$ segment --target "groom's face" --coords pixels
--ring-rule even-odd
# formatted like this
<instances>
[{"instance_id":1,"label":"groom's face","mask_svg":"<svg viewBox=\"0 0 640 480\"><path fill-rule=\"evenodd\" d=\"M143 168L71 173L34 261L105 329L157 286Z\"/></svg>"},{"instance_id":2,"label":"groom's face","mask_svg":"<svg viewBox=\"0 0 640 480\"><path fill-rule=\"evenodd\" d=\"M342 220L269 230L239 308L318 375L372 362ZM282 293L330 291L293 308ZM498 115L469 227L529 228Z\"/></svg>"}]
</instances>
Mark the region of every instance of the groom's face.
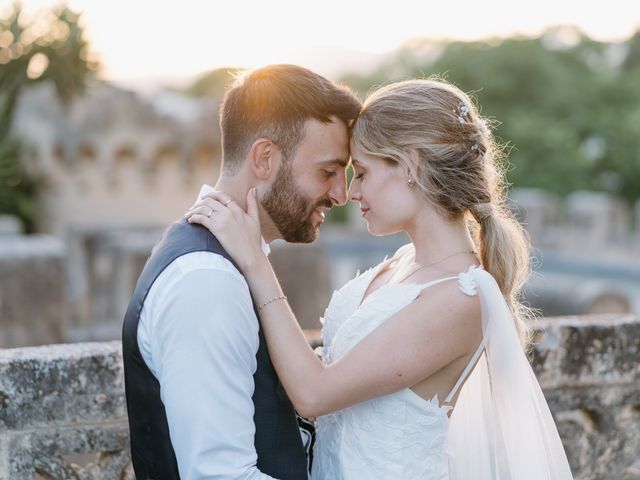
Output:
<instances>
[{"instance_id":1,"label":"groom's face","mask_svg":"<svg viewBox=\"0 0 640 480\"><path fill-rule=\"evenodd\" d=\"M349 143L347 127L340 120L335 120L328 125L312 119L305 123L305 133L292 158L283 161L269 189L261 200L262 205L285 241L297 243L310 243L316 239L326 211L336 204L340 205L345 203L347 198L346 172L349 156Z\"/></svg>"}]
</instances>

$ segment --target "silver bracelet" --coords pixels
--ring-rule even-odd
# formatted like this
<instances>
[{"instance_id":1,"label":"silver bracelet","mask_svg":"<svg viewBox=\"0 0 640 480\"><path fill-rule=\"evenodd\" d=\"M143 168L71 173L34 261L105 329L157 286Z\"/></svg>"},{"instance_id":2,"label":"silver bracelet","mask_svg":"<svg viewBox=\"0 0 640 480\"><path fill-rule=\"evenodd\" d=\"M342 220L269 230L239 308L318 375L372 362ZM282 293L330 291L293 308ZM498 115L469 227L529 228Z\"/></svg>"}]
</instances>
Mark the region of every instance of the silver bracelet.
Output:
<instances>
[{"instance_id":1,"label":"silver bracelet","mask_svg":"<svg viewBox=\"0 0 640 480\"><path fill-rule=\"evenodd\" d=\"M281 296L277 296L265 302L259 306L258 305L258 310L260 310L267 305L276 301L281 300L287 300L287 297L284 295L279 295Z\"/></svg>"}]
</instances>

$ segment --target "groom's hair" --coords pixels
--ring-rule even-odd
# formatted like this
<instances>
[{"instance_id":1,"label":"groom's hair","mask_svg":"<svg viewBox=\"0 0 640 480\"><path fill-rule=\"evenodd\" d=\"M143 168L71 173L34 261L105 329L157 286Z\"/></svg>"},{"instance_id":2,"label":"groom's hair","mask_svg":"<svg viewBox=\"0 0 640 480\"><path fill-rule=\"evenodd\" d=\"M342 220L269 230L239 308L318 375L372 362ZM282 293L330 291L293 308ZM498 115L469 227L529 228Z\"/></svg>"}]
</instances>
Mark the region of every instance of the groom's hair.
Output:
<instances>
[{"instance_id":1,"label":"groom's hair","mask_svg":"<svg viewBox=\"0 0 640 480\"><path fill-rule=\"evenodd\" d=\"M330 123L333 116L344 122L349 127L361 109L361 102L351 90L344 86L338 85L307 69L299 66L283 64L267 66L247 73L237 78L233 85L226 93L220 109L220 125L222 136L223 160L223 172L232 175L237 172L243 160L247 155L252 144L259 138L267 138L277 145L281 151L285 160L292 158L298 145L304 136L304 125L307 120L314 119L324 123Z\"/></svg>"}]
</instances>

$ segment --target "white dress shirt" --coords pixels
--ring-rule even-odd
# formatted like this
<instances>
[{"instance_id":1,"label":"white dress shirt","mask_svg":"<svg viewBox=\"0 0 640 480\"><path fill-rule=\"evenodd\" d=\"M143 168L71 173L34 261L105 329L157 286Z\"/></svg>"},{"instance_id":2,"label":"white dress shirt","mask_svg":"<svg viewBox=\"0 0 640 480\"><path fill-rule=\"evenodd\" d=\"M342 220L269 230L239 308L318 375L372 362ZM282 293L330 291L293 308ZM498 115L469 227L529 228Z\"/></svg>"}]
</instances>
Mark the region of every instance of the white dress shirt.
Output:
<instances>
[{"instance_id":1,"label":"white dress shirt","mask_svg":"<svg viewBox=\"0 0 640 480\"><path fill-rule=\"evenodd\" d=\"M177 258L159 275L146 297L140 317L137 335L139 347L145 362L161 385L161 398L165 407L171 440L176 456L180 476L183 480L220 479L266 480L273 478L260 472L256 466L254 407L252 400L254 389L253 375L257 369L256 355L259 344L259 327L246 280L225 257L209 252L192 252Z\"/></svg>"}]
</instances>

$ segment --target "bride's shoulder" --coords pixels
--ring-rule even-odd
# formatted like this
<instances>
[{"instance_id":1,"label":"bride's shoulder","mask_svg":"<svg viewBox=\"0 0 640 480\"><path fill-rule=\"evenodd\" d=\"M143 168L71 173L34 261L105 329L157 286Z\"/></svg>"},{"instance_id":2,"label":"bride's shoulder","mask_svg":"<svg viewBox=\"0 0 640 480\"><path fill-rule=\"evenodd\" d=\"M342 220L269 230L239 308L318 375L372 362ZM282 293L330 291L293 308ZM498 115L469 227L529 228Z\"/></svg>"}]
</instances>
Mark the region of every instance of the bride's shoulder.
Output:
<instances>
[{"instance_id":1,"label":"bride's shoulder","mask_svg":"<svg viewBox=\"0 0 640 480\"><path fill-rule=\"evenodd\" d=\"M403 258L404 257L408 255L413 255L415 254L415 250L414 245L410 242L406 244L397 249L392 258L397 259Z\"/></svg>"}]
</instances>

